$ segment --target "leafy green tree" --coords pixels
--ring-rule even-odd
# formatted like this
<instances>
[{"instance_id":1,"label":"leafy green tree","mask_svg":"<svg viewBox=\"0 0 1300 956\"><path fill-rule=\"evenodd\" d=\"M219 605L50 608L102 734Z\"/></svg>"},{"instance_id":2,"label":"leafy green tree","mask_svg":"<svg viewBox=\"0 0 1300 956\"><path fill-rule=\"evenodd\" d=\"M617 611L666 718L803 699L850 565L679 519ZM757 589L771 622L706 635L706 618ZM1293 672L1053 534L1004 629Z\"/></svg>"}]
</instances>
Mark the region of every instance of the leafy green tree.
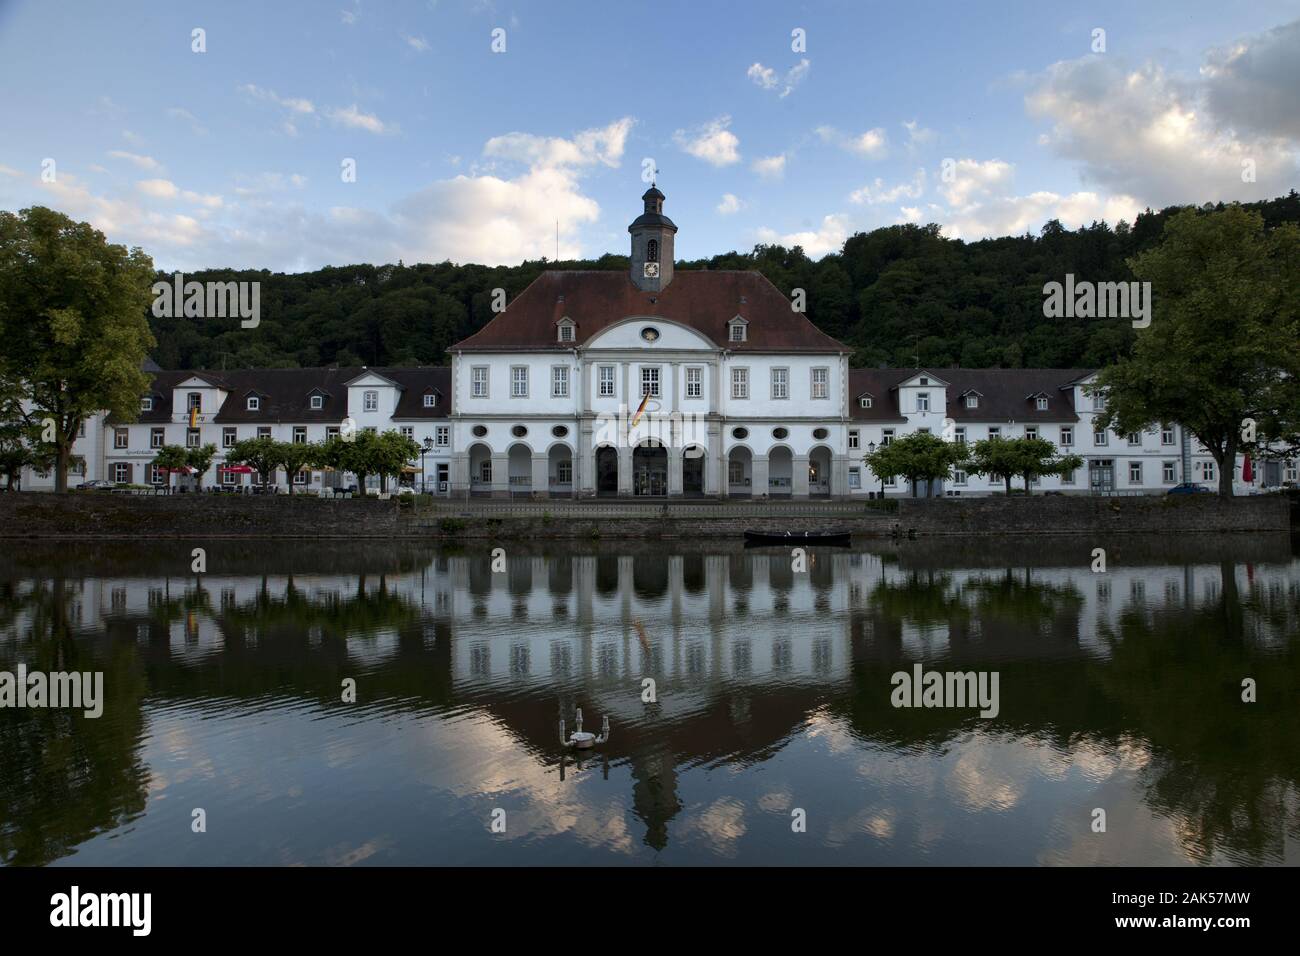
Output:
<instances>
[{"instance_id":1,"label":"leafy green tree","mask_svg":"<svg viewBox=\"0 0 1300 956\"><path fill-rule=\"evenodd\" d=\"M278 464L285 469L290 495L294 493L294 477L305 468L311 466L318 460L320 453L318 446L306 443L282 442L277 443Z\"/></svg>"},{"instance_id":2,"label":"leafy green tree","mask_svg":"<svg viewBox=\"0 0 1300 956\"><path fill-rule=\"evenodd\" d=\"M208 443L201 446L187 449L186 464L193 468L196 485L196 490L201 491L204 477L210 467L217 452L216 444Z\"/></svg>"},{"instance_id":3,"label":"leafy green tree","mask_svg":"<svg viewBox=\"0 0 1300 956\"><path fill-rule=\"evenodd\" d=\"M381 491L387 492L387 477L398 476L404 467L420 456L420 446L414 440L403 435L399 431L389 430L379 435L375 450L374 471L380 475Z\"/></svg>"},{"instance_id":4,"label":"leafy green tree","mask_svg":"<svg viewBox=\"0 0 1300 956\"><path fill-rule=\"evenodd\" d=\"M260 437L240 440L226 450L226 461L243 464L255 469L261 477L263 490L274 480L275 472L281 461L280 443L269 437Z\"/></svg>"},{"instance_id":5,"label":"leafy green tree","mask_svg":"<svg viewBox=\"0 0 1300 956\"><path fill-rule=\"evenodd\" d=\"M865 456L863 460L882 481L891 477L903 477L910 483L912 497L916 497L918 483L948 478L954 465L961 461L965 453L964 446L945 441L929 432L916 432L897 439Z\"/></svg>"},{"instance_id":6,"label":"leafy green tree","mask_svg":"<svg viewBox=\"0 0 1300 956\"><path fill-rule=\"evenodd\" d=\"M120 421L134 421L149 380L141 368L155 342L145 316L151 300L152 260L141 250L108 243L98 229L38 205L18 213L0 212L0 369L0 376L22 382L33 420L40 422L55 451L55 489L65 492L74 441L85 419L105 409Z\"/></svg>"},{"instance_id":7,"label":"leafy green tree","mask_svg":"<svg viewBox=\"0 0 1300 956\"><path fill-rule=\"evenodd\" d=\"M1046 439L1022 437L1008 440L1013 447L1013 454L1018 460L1017 475L1023 478L1026 495L1031 494L1031 482L1044 476L1065 474L1081 467L1084 462L1082 457L1073 454L1058 456L1056 446Z\"/></svg>"},{"instance_id":8,"label":"leafy green tree","mask_svg":"<svg viewBox=\"0 0 1300 956\"><path fill-rule=\"evenodd\" d=\"M1292 222L1267 229L1260 213L1233 207L1211 212L1185 210L1167 220L1160 243L1129 260L1135 276L1152 284L1154 308L1150 327L1139 331L1133 353L1098 373L1095 389L1106 397L1106 410L1098 416L1099 426L1123 432L1138 431L1161 422L1180 422L1209 451L1218 465L1220 496L1231 497L1236 457L1248 420L1254 420L1259 434L1284 441L1300 432L1300 229Z\"/></svg>"},{"instance_id":9,"label":"leafy green tree","mask_svg":"<svg viewBox=\"0 0 1300 956\"><path fill-rule=\"evenodd\" d=\"M166 470L168 477L166 486L170 489L172 485L172 474L179 471L183 471L189 464L189 456L188 451L185 447L178 445L165 445L160 448L155 456L153 463L156 467Z\"/></svg>"},{"instance_id":10,"label":"leafy green tree","mask_svg":"<svg viewBox=\"0 0 1300 956\"><path fill-rule=\"evenodd\" d=\"M1006 494L1010 495L1012 478L1022 473L1024 462L1022 454L1014 440L998 437L978 441L968 447L963 465L964 470L970 473L988 477L998 478L1004 481Z\"/></svg>"}]
</instances>

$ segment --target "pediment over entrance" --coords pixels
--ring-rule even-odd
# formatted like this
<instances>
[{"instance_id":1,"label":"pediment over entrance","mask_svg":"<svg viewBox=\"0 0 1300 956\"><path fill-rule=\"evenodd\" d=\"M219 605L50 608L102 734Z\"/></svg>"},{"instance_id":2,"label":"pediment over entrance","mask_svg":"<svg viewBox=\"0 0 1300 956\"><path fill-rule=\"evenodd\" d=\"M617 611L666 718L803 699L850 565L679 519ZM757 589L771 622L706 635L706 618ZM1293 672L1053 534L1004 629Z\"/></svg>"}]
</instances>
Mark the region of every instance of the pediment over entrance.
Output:
<instances>
[{"instance_id":1,"label":"pediment over entrance","mask_svg":"<svg viewBox=\"0 0 1300 956\"><path fill-rule=\"evenodd\" d=\"M649 317L630 317L605 329L586 343L585 349L635 349L650 352L666 350L705 350L717 353L718 347L699 332L665 318Z\"/></svg>"}]
</instances>

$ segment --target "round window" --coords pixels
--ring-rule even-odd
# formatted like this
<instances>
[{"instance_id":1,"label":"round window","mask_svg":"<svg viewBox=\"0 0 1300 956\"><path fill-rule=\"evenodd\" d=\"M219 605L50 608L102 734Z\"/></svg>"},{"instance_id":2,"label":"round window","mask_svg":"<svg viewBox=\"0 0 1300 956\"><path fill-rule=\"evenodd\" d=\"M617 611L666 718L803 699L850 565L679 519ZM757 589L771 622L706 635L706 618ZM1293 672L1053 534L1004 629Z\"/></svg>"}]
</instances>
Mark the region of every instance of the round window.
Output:
<instances>
[{"instance_id":1,"label":"round window","mask_svg":"<svg viewBox=\"0 0 1300 956\"><path fill-rule=\"evenodd\" d=\"M732 433L733 437L739 440L747 438L749 433L747 428L741 427L736 427Z\"/></svg>"},{"instance_id":2,"label":"round window","mask_svg":"<svg viewBox=\"0 0 1300 956\"><path fill-rule=\"evenodd\" d=\"M643 339L644 340L650 343L656 342L660 335L659 331L653 327L646 327L641 330L640 334Z\"/></svg>"},{"instance_id":3,"label":"round window","mask_svg":"<svg viewBox=\"0 0 1300 956\"><path fill-rule=\"evenodd\" d=\"M473 435L477 437L486 437L488 430L486 426L479 424L481 425L475 425L472 430Z\"/></svg>"},{"instance_id":4,"label":"round window","mask_svg":"<svg viewBox=\"0 0 1300 956\"><path fill-rule=\"evenodd\" d=\"M520 425L516 425L512 427L511 432L514 437L521 438L527 436L527 427Z\"/></svg>"},{"instance_id":5,"label":"round window","mask_svg":"<svg viewBox=\"0 0 1300 956\"><path fill-rule=\"evenodd\" d=\"M813 432L813 437L819 440L823 440L827 438L829 433L827 429L823 428L816 428Z\"/></svg>"},{"instance_id":6,"label":"round window","mask_svg":"<svg viewBox=\"0 0 1300 956\"><path fill-rule=\"evenodd\" d=\"M774 438L780 440L786 439L789 434L788 429L784 427L778 427L773 429L772 433Z\"/></svg>"},{"instance_id":7,"label":"round window","mask_svg":"<svg viewBox=\"0 0 1300 956\"><path fill-rule=\"evenodd\" d=\"M562 438L568 435L568 430L566 426L558 425L552 428L552 435L557 438Z\"/></svg>"}]
</instances>

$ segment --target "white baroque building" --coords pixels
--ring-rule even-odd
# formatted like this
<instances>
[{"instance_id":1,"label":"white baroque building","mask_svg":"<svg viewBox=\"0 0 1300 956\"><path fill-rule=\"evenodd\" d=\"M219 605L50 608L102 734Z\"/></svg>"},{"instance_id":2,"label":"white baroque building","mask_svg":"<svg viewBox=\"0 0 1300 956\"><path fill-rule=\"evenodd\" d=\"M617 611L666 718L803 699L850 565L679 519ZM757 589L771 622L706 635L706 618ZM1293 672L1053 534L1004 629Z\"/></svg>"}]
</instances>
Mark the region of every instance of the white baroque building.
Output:
<instances>
[{"instance_id":1,"label":"white baroque building","mask_svg":"<svg viewBox=\"0 0 1300 956\"><path fill-rule=\"evenodd\" d=\"M428 449L411 468L410 483L447 496L844 498L911 494L903 482L879 481L862 462L865 452L921 429L967 444L989 437L1041 437L1086 461L1074 474L1040 479L1034 490L1068 493L1158 494L1183 481L1218 487L1214 458L1174 423L1125 436L1095 429L1100 399L1087 393L1094 369L850 369L850 349L821 331L760 273L749 271L673 271L676 225L663 214L664 195L653 186L643 195L644 212L631 223L630 271L550 271L542 274L480 330L451 348L451 368L353 368L154 372L136 422L116 422L102 415L87 424L73 451L87 462L82 478L141 484L166 483L151 461L162 444L217 445L218 457L204 483L236 488L257 478L226 470L222 451L239 439L267 435L281 441L319 441L337 432L347 418L359 428L400 429ZM1246 484L1239 457L1234 474L1237 494L1297 481L1297 461L1261 463ZM927 494L984 495L1003 491L1002 481L958 472L922 491ZM290 479L305 490L347 482L348 476L303 472ZM52 476L27 473L22 480L26 489L53 487Z\"/></svg>"}]
</instances>

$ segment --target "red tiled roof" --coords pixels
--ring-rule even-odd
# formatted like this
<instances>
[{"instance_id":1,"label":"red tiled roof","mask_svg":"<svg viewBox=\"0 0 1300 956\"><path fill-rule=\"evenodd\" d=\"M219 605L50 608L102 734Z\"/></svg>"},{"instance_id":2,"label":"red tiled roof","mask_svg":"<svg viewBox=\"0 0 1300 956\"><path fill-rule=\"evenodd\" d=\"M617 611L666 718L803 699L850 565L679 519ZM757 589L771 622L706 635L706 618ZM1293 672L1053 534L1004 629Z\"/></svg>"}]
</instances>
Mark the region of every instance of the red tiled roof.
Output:
<instances>
[{"instance_id":1,"label":"red tiled roof","mask_svg":"<svg viewBox=\"0 0 1300 956\"><path fill-rule=\"evenodd\" d=\"M804 314L793 311L787 297L758 271L676 270L667 288L658 292L640 291L622 271L547 271L537 278L482 329L453 346L453 350L490 351L561 350L572 347L557 341L556 322L567 316L577 324L575 343L580 346L606 328L629 317L651 317L678 322L698 332L719 347L741 352L846 352L850 349L815 327ZM728 322L738 314L748 322L746 342L728 342Z\"/></svg>"}]
</instances>

